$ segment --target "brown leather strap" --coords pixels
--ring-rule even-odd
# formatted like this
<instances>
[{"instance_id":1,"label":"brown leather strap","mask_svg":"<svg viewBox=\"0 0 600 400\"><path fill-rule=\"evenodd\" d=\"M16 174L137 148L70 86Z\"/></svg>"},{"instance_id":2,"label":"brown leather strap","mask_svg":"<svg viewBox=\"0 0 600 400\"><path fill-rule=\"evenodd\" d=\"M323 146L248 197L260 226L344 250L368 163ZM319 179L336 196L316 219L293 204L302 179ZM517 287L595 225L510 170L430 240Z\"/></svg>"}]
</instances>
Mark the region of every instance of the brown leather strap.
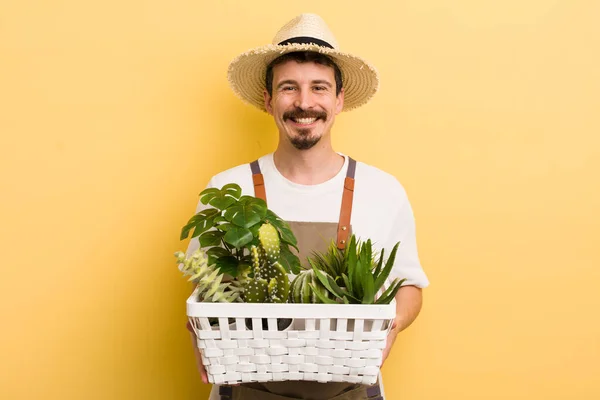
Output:
<instances>
[{"instance_id":1,"label":"brown leather strap","mask_svg":"<svg viewBox=\"0 0 600 400\"><path fill-rule=\"evenodd\" d=\"M338 249L342 250L345 248L348 238L350 230L350 223L351 217L355 179L354 178L356 166L356 161L349 157L349 164L346 178L345 178L343 195L337 234L337 245Z\"/></svg>"},{"instance_id":2,"label":"brown leather strap","mask_svg":"<svg viewBox=\"0 0 600 400\"><path fill-rule=\"evenodd\" d=\"M253 183L254 187L255 197L259 198L267 202L264 180L264 178L262 174L257 159L250 164L253 176L252 174Z\"/></svg>"},{"instance_id":3,"label":"brown leather strap","mask_svg":"<svg viewBox=\"0 0 600 400\"><path fill-rule=\"evenodd\" d=\"M352 210L353 197L355 178L356 161L349 156L349 163L346 178L345 178L343 194L337 233L337 247L341 250L345 248L348 238L350 230L350 225ZM257 160L255 160L250 165L252 171L252 175L255 197L263 199L266 203L266 195L264 179Z\"/></svg>"}]
</instances>

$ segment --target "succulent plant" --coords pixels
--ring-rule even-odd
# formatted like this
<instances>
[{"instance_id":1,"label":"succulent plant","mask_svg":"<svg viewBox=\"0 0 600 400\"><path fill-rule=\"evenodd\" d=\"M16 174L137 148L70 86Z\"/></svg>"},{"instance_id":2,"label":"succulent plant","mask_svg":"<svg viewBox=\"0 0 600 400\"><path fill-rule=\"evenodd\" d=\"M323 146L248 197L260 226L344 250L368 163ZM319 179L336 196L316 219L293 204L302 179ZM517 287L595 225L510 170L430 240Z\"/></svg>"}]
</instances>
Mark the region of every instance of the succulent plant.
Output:
<instances>
[{"instance_id":1,"label":"succulent plant","mask_svg":"<svg viewBox=\"0 0 600 400\"><path fill-rule=\"evenodd\" d=\"M283 303L287 301L290 287L289 279L286 271L279 261L280 257L280 242L279 235L275 227L268 222L261 225L258 231L259 245L252 245L251 249L252 263L252 270L253 276L245 278L243 286L243 297L245 302L254 303Z\"/></svg>"},{"instance_id":2,"label":"succulent plant","mask_svg":"<svg viewBox=\"0 0 600 400\"><path fill-rule=\"evenodd\" d=\"M197 300L209 302L228 302L241 301L241 288L233 286L229 283L222 282L223 276L215 266L208 264L208 255L201 249L197 249L191 256L186 258L186 254L181 251L176 252L177 263L182 265L181 272L186 276L191 276L188 280L196 284Z\"/></svg>"},{"instance_id":3,"label":"succulent plant","mask_svg":"<svg viewBox=\"0 0 600 400\"><path fill-rule=\"evenodd\" d=\"M301 271L294 279L291 284L289 298L290 303L323 303L320 297L316 295L316 291L320 292L322 296L332 299L333 295L321 283L316 277L314 271L312 269Z\"/></svg>"},{"instance_id":4,"label":"succulent plant","mask_svg":"<svg viewBox=\"0 0 600 400\"><path fill-rule=\"evenodd\" d=\"M373 250L370 239L363 243L357 241L356 236L352 235L349 245L345 249L343 255L343 264L340 264L340 256L334 256L325 257L317 254L308 260L319 283L325 288L332 298L322 294L322 289L311 282L307 283L314 293L323 303L333 304L340 302L351 304L387 304L392 301L405 279L394 279L390 285L378 296L380 290L386 281L392 269L399 243L394 246L388 259L384 262L384 249L380 254L378 259ZM339 276L330 276L333 270L336 274L341 272L341 281ZM327 260L333 260L334 265L328 265Z\"/></svg>"}]
</instances>

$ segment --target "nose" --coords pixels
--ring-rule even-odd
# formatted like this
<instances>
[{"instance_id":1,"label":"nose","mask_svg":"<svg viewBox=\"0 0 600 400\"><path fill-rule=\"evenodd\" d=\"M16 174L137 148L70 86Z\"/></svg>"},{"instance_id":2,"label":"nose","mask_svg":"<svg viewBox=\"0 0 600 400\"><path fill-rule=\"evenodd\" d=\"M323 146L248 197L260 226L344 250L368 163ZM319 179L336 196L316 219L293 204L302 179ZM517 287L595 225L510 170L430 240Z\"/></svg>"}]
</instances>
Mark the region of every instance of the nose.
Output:
<instances>
[{"instance_id":1,"label":"nose","mask_svg":"<svg viewBox=\"0 0 600 400\"><path fill-rule=\"evenodd\" d=\"M312 93L311 94L310 90L302 89L298 89L297 94L294 105L298 108L305 110L312 108L314 104Z\"/></svg>"}]
</instances>

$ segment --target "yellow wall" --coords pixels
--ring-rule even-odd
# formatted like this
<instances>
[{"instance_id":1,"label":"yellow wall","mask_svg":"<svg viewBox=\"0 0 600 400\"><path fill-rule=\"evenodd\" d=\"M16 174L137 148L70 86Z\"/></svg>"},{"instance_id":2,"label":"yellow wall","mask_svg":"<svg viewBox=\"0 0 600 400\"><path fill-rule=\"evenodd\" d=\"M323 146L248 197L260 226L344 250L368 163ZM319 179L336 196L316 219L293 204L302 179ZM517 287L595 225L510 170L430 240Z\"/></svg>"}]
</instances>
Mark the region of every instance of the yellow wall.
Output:
<instances>
[{"instance_id":1,"label":"yellow wall","mask_svg":"<svg viewBox=\"0 0 600 400\"><path fill-rule=\"evenodd\" d=\"M225 73L228 62L238 53L268 41L284 22L301 12L318 12L327 20L344 49L364 56L380 68L382 89L370 105L338 118L333 138L338 149L395 174L405 184L416 214L420 256L433 285L425 291L425 307L418 321L401 336L383 372L389 399L600 399L600 249L600 95L600 5L599 1L553 0L462 1L422 0L369 2L353 5L346 1L304 1L300 5L279 1L30 1L2 1L0 7L0 241L0 399L201 399L208 389L199 384L186 331L184 302L190 288L175 267L173 253L187 244L178 240L179 230L196 207L197 195L212 174L272 150L276 144L274 127L268 116L240 103L228 88Z\"/></svg>"}]
</instances>

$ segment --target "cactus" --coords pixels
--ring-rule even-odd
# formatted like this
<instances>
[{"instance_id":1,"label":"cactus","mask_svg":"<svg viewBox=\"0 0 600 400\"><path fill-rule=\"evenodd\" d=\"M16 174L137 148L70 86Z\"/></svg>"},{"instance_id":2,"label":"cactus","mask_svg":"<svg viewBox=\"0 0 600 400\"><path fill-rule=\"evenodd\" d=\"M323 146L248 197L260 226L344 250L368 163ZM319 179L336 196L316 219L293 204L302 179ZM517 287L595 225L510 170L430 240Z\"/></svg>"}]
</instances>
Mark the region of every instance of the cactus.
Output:
<instances>
[{"instance_id":1,"label":"cactus","mask_svg":"<svg viewBox=\"0 0 600 400\"><path fill-rule=\"evenodd\" d=\"M275 227L268 223L264 223L259 229L258 233L259 245L252 245L251 250L253 278L247 277L243 285L244 291L244 301L251 303L285 303L288 297L290 286L288 277L285 269L279 261L280 253L280 242L279 235Z\"/></svg>"},{"instance_id":2,"label":"cactus","mask_svg":"<svg viewBox=\"0 0 600 400\"><path fill-rule=\"evenodd\" d=\"M314 271L312 270L305 270L295 277L291 285L289 297L290 302L295 303L324 303L314 290L318 290L322 296L330 299L332 296L330 293L316 277Z\"/></svg>"},{"instance_id":3,"label":"cactus","mask_svg":"<svg viewBox=\"0 0 600 400\"><path fill-rule=\"evenodd\" d=\"M213 266L208 266L208 256L203 250L199 249L186 259L186 255L181 251L176 252L177 263L182 264L181 271L185 276L190 276L189 281L196 283L197 297L198 301L217 302L228 302L241 301L241 289L233 286L229 283L222 282L223 275Z\"/></svg>"}]
</instances>

